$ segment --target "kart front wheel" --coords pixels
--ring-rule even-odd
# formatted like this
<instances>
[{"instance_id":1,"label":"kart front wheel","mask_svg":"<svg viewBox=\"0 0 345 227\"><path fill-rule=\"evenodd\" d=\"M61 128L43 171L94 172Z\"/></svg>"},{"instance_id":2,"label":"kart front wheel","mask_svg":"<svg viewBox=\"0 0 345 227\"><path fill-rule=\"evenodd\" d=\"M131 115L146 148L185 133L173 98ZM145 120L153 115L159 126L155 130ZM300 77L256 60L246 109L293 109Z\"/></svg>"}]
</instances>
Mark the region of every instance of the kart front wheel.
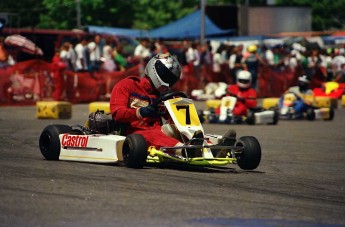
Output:
<instances>
[{"instance_id":1,"label":"kart front wheel","mask_svg":"<svg viewBox=\"0 0 345 227\"><path fill-rule=\"evenodd\" d=\"M260 144L256 138L252 136L246 136L238 138L240 139L235 144L236 147L242 147L242 152L236 154L237 162L238 166L242 169L247 170L252 170L258 167L259 164L261 160L261 148Z\"/></svg>"},{"instance_id":2,"label":"kart front wheel","mask_svg":"<svg viewBox=\"0 0 345 227\"><path fill-rule=\"evenodd\" d=\"M122 152L125 165L130 168L137 168L135 169L143 168L146 162L147 156L147 145L146 141L142 135L138 134L131 134L126 137L126 138L124 142Z\"/></svg>"},{"instance_id":3,"label":"kart front wheel","mask_svg":"<svg viewBox=\"0 0 345 227\"><path fill-rule=\"evenodd\" d=\"M67 125L66 125L52 124L54 125L49 125L44 128L40 136L39 141L39 147L41 152L45 159L50 160L58 160L59 158L61 146L60 143L59 135L61 134L68 133L73 131L71 127Z\"/></svg>"}]
</instances>

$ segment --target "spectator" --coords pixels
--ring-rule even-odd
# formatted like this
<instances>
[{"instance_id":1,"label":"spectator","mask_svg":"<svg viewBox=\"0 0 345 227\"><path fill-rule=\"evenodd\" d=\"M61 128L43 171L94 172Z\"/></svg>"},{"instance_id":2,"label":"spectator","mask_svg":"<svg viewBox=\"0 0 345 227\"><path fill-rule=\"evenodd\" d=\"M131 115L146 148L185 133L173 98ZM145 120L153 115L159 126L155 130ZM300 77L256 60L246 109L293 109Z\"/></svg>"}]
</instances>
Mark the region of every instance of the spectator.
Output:
<instances>
[{"instance_id":1,"label":"spectator","mask_svg":"<svg viewBox=\"0 0 345 227\"><path fill-rule=\"evenodd\" d=\"M243 55L243 45L239 45L234 47L229 59L229 63L230 75L232 79L232 83L235 84L236 84L237 78L236 80L237 73L238 71L243 70L243 65L242 61Z\"/></svg>"},{"instance_id":2,"label":"spectator","mask_svg":"<svg viewBox=\"0 0 345 227\"><path fill-rule=\"evenodd\" d=\"M134 60L139 62L139 74L142 78L144 75L144 65L151 56L150 44L150 40L147 38L143 38L142 40L141 38L139 45L137 45L134 51Z\"/></svg>"},{"instance_id":3,"label":"spectator","mask_svg":"<svg viewBox=\"0 0 345 227\"><path fill-rule=\"evenodd\" d=\"M52 95L54 100L56 101L60 101L63 100L62 94L63 96L64 83L65 85L64 78L64 72L67 67L65 62L62 60L60 56L61 56L60 50L56 50L55 53L55 54L52 60L52 69L54 85L54 90Z\"/></svg>"},{"instance_id":4,"label":"spectator","mask_svg":"<svg viewBox=\"0 0 345 227\"><path fill-rule=\"evenodd\" d=\"M199 78L201 75L199 87L204 87L207 83L211 82L216 78L213 78L212 63L213 60L212 49L209 42L200 45L199 55L200 53L200 69Z\"/></svg>"},{"instance_id":5,"label":"spectator","mask_svg":"<svg viewBox=\"0 0 345 227\"><path fill-rule=\"evenodd\" d=\"M186 40L185 47L186 53L185 51L187 66L187 73L192 74L194 73L194 62L197 61L197 56L195 51L194 50L195 44L191 44L188 40L187 42Z\"/></svg>"},{"instance_id":6,"label":"spectator","mask_svg":"<svg viewBox=\"0 0 345 227\"><path fill-rule=\"evenodd\" d=\"M118 45L114 48L113 57L118 71L125 71L125 70L127 67L127 61L124 55L124 53L123 46L120 44L116 44Z\"/></svg>"},{"instance_id":7,"label":"spectator","mask_svg":"<svg viewBox=\"0 0 345 227\"><path fill-rule=\"evenodd\" d=\"M102 39L100 35L98 34L96 34L91 42L88 43L88 49L90 62L89 63L89 68L88 70L92 73L96 71L99 71L101 66L101 58L103 54Z\"/></svg>"},{"instance_id":8,"label":"spectator","mask_svg":"<svg viewBox=\"0 0 345 227\"><path fill-rule=\"evenodd\" d=\"M256 90L257 88L257 82L259 70L259 66L262 61L261 58L257 52L257 46L255 45L249 45L247 50L248 52L247 56L243 58L243 62L244 66L245 69L250 72L251 76L251 87Z\"/></svg>"},{"instance_id":9,"label":"spectator","mask_svg":"<svg viewBox=\"0 0 345 227\"><path fill-rule=\"evenodd\" d=\"M88 44L88 38L85 36L83 36L80 41L75 47L76 57L76 70L81 72L89 70L88 69L89 55L87 46Z\"/></svg>"},{"instance_id":10,"label":"spectator","mask_svg":"<svg viewBox=\"0 0 345 227\"><path fill-rule=\"evenodd\" d=\"M75 63L76 61L76 57L73 46L72 45L70 42L64 42L61 48L60 55L60 59L64 62L66 66L66 70L75 71L76 71L76 67Z\"/></svg>"},{"instance_id":11,"label":"spectator","mask_svg":"<svg viewBox=\"0 0 345 227\"><path fill-rule=\"evenodd\" d=\"M334 78L334 81L339 82L343 81L344 77L344 73L345 57L339 53L340 52L336 49L334 52L335 55L332 60L332 66Z\"/></svg>"},{"instance_id":12,"label":"spectator","mask_svg":"<svg viewBox=\"0 0 345 227\"><path fill-rule=\"evenodd\" d=\"M196 41L192 43L192 45L193 53L195 58L193 62L193 72L194 78L195 78L199 81L200 81L201 69L201 44Z\"/></svg>"},{"instance_id":13,"label":"spectator","mask_svg":"<svg viewBox=\"0 0 345 227\"><path fill-rule=\"evenodd\" d=\"M102 65L102 69L108 72L111 72L115 70L116 68L116 67L113 56L113 51L114 41L112 37L110 36L106 38L105 44L103 48L103 56L101 59L103 63Z\"/></svg>"},{"instance_id":14,"label":"spectator","mask_svg":"<svg viewBox=\"0 0 345 227\"><path fill-rule=\"evenodd\" d=\"M150 40L148 38L144 38L142 39L141 39L139 44L136 47L134 51L134 57L138 59L141 62L146 61L151 57L150 46Z\"/></svg>"},{"instance_id":15,"label":"spectator","mask_svg":"<svg viewBox=\"0 0 345 227\"><path fill-rule=\"evenodd\" d=\"M213 56L212 70L215 78L217 78L218 81L226 81L226 79L223 75L222 70L222 66L225 62L225 59L222 54L224 49L225 49L225 45L223 44L221 44L218 48L216 52Z\"/></svg>"}]
</instances>

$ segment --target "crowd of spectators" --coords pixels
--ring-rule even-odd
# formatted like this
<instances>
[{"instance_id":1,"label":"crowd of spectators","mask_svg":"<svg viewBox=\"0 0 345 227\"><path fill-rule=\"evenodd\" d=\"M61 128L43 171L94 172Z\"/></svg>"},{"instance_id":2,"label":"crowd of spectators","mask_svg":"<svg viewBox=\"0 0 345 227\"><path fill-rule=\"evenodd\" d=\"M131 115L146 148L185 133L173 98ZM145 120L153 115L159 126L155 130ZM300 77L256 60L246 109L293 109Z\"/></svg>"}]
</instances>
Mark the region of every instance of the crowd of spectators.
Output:
<instances>
[{"instance_id":1,"label":"crowd of spectators","mask_svg":"<svg viewBox=\"0 0 345 227\"><path fill-rule=\"evenodd\" d=\"M248 70L252 75L252 87L258 90L258 80L260 68L266 66L277 72L287 69L294 73L298 68L300 73L306 74L311 79L316 76L323 81L330 81L345 82L345 51L344 46L340 46L328 48L322 48L315 46L311 48L307 47L300 43L295 43L288 45L258 45L252 44L248 45L240 44L235 45L224 42L216 47L209 42L201 43L197 41L185 40L178 42L174 42L174 45L161 39L151 40L147 38L140 39L138 44L135 48L133 54L129 56L124 53L124 47L111 36L102 36L98 34L81 36L77 42L64 42L56 51L55 55L52 60L53 63L59 63L61 69L77 72L98 72L104 72L123 71L139 63L143 63L149 59L154 55L159 54L170 53L176 56L183 67L183 77L190 76L194 77L198 83L198 87L203 87L209 82L225 82L232 85L236 80L236 75L239 70ZM3 45L3 40L0 39L0 68L13 64L8 56ZM143 73L143 66L139 70L141 76Z\"/></svg>"},{"instance_id":2,"label":"crowd of spectators","mask_svg":"<svg viewBox=\"0 0 345 227\"><path fill-rule=\"evenodd\" d=\"M235 83L236 79L236 75L239 70L247 70L253 75L252 86L256 90L258 86L257 81L260 68L267 67L276 72L289 71L294 74L298 69L298 73L307 75L311 79L316 78L324 82L328 81L345 82L345 49L342 45L337 47L327 48L320 48L317 44L310 47L306 47L299 43L294 43L290 45L286 45L282 44L269 46L270 45L257 45L253 44L245 46L243 44L235 45L231 45L224 43L220 44L214 51L209 43L202 45L195 42L191 43L184 41L184 51L186 58L186 63L190 69L188 70L194 70L199 77L206 82L216 78L228 83L228 84ZM212 65L212 76L200 74L200 69L206 65ZM229 69L229 73L225 72ZM210 74L210 71L205 72Z\"/></svg>"}]
</instances>

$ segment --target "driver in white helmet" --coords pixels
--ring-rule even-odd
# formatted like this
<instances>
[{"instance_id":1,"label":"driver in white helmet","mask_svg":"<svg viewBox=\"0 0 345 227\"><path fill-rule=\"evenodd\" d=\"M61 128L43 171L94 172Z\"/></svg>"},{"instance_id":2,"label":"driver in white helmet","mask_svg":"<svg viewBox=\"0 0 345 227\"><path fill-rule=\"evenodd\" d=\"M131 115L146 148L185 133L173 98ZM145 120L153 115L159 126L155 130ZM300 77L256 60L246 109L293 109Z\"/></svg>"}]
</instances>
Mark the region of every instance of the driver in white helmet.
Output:
<instances>
[{"instance_id":1,"label":"driver in white helmet","mask_svg":"<svg viewBox=\"0 0 345 227\"><path fill-rule=\"evenodd\" d=\"M233 96L237 97L237 101L233 110L232 113L235 117L238 117L238 119L242 119L242 116L247 116L249 108L255 108L257 105L257 94L256 90L251 87L252 77L251 73L250 72L245 70L240 70L237 75L236 84L231 84L228 86L226 91L228 96Z\"/></svg>"}]
</instances>

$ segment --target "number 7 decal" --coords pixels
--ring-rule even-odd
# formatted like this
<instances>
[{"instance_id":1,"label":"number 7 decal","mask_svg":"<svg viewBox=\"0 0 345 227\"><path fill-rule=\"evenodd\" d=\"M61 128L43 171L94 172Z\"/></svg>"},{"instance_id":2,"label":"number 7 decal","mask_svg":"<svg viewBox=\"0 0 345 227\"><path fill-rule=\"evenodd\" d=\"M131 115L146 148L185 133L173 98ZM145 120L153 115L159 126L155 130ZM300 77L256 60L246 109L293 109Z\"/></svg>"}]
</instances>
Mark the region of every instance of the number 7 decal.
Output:
<instances>
[{"instance_id":1,"label":"number 7 decal","mask_svg":"<svg viewBox=\"0 0 345 227\"><path fill-rule=\"evenodd\" d=\"M186 115L185 123L186 121L186 125L190 125L191 123L190 114L189 105L176 105L176 108L179 112L181 109L185 109L186 112L185 117Z\"/></svg>"}]
</instances>

